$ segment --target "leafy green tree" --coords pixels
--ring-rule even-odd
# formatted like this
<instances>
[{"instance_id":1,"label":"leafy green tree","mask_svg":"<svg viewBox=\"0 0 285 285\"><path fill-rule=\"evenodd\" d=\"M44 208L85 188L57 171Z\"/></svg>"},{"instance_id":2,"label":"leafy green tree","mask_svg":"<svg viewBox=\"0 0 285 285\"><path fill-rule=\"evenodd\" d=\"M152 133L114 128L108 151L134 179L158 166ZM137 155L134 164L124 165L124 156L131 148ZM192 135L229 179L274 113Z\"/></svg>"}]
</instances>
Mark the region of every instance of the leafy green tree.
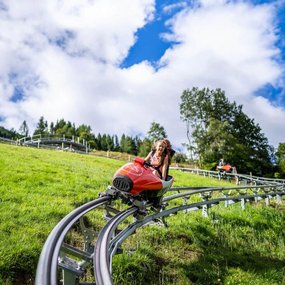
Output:
<instances>
[{"instance_id":1,"label":"leafy green tree","mask_svg":"<svg viewBox=\"0 0 285 285\"><path fill-rule=\"evenodd\" d=\"M196 139L197 151L203 164L208 163L216 162L218 158L223 158L227 161L232 161L232 152L235 144L235 140L233 136L228 132L228 122L222 122L215 119L210 119L209 125L207 129L201 129L197 128L197 130L193 134Z\"/></svg>"},{"instance_id":2,"label":"leafy green tree","mask_svg":"<svg viewBox=\"0 0 285 285\"><path fill-rule=\"evenodd\" d=\"M100 146L101 144L101 150L108 151L113 151L114 149L114 138L112 137L108 134L103 134L101 138Z\"/></svg>"},{"instance_id":3,"label":"leafy green tree","mask_svg":"<svg viewBox=\"0 0 285 285\"><path fill-rule=\"evenodd\" d=\"M122 134L120 141L120 151L122 152L126 152L127 146L126 139L126 135L124 134Z\"/></svg>"},{"instance_id":4,"label":"leafy green tree","mask_svg":"<svg viewBox=\"0 0 285 285\"><path fill-rule=\"evenodd\" d=\"M120 147L119 140L117 135L115 135L113 139L114 143L114 151L119 151Z\"/></svg>"},{"instance_id":5,"label":"leafy green tree","mask_svg":"<svg viewBox=\"0 0 285 285\"><path fill-rule=\"evenodd\" d=\"M153 142L159 140L160 140L167 137L166 132L163 126L162 127L159 123L153 122L152 121L151 126L147 134L147 138L151 141Z\"/></svg>"},{"instance_id":6,"label":"leafy green tree","mask_svg":"<svg viewBox=\"0 0 285 285\"><path fill-rule=\"evenodd\" d=\"M146 139L143 139L139 147L139 151L138 154L139 156L144 158L145 157L146 157L151 150L152 146L152 142L148 138L144 138Z\"/></svg>"},{"instance_id":7,"label":"leafy green tree","mask_svg":"<svg viewBox=\"0 0 285 285\"><path fill-rule=\"evenodd\" d=\"M72 124L69 120L64 127L65 136L70 138L71 137L76 136L77 133L76 128L74 123ZM92 138L87 138L90 139ZM90 132L91 134L91 131Z\"/></svg>"},{"instance_id":8,"label":"leafy green tree","mask_svg":"<svg viewBox=\"0 0 285 285\"><path fill-rule=\"evenodd\" d=\"M63 118L59 120L58 119L53 128L53 134L54 134L61 137L61 136L65 135L65 128L66 122Z\"/></svg>"},{"instance_id":9,"label":"leafy green tree","mask_svg":"<svg viewBox=\"0 0 285 285\"><path fill-rule=\"evenodd\" d=\"M66 125L66 121L62 118L59 120L58 119L55 125L54 126L55 131L56 130L60 128L62 128Z\"/></svg>"},{"instance_id":10,"label":"leafy green tree","mask_svg":"<svg viewBox=\"0 0 285 285\"><path fill-rule=\"evenodd\" d=\"M27 137L29 134L29 128L25 119L20 127L19 131L20 135L25 136L23 137Z\"/></svg>"},{"instance_id":11,"label":"leafy green tree","mask_svg":"<svg viewBox=\"0 0 285 285\"><path fill-rule=\"evenodd\" d=\"M50 123L49 131L50 135L54 135L55 133L55 127L53 122Z\"/></svg>"},{"instance_id":12,"label":"leafy green tree","mask_svg":"<svg viewBox=\"0 0 285 285\"><path fill-rule=\"evenodd\" d=\"M96 149L98 150L102 150L102 137L100 133L99 133L96 138L95 140L96 144Z\"/></svg>"},{"instance_id":13,"label":"leafy green tree","mask_svg":"<svg viewBox=\"0 0 285 285\"><path fill-rule=\"evenodd\" d=\"M21 136L18 134L17 133L13 128L10 130L5 129L4 127L0 126L0 137L1 137L9 139L17 139L17 138Z\"/></svg>"},{"instance_id":14,"label":"leafy green tree","mask_svg":"<svg viewBox=\"0 0 285 285\"><path fill-rule=\"evenodd\" d=\"M33 135L37 135L40 134L44 136L48 135L49 134L48 129L48 124L46 120L45 120L43 116L41 116L34 132Z\"/></svg>"},{"instance_id":15,"label":"leafy green tree","mask_svg":"<svg viewBox=\"0 0 285 285\"><path fill-rule=\"evenodd\" d=\"M113 151L114 149L114 137L108 134L106 138L107 145L107 149L110 151Z\"/></svg>"},{"instance_id":16,"label":"leafy green tree","mask_svg":"<svg viewBox=\"0 0 285 285\"><path fill-rule=\"evenodd\" d=\"M61 127L56 130L56 133L61 136L61 135L70 138L77 135L77 132L74 124L73 124L69 121L65 122L63 123L65 124L61 124Z\"/></svg>"},{"instance_id":17,"label":"leafy green tree","mask_svg":"<svg viewBox=\"0 0 285 285\"><path fill-rule=\"evenodd\" d=\"M103 134L101 140L101 150L106 151L108 150L107 137L107 135L105 134Z\"/></svg>"},{"instance_id":18,"label":"leafy green tree","mask_svg":"<svg viewBox=\"0 0 285 285\"><path fill-rule=\"evenodd\" d=\"M141 143L142 145L142 139L141 141L140 137L136 136L133 138L134 150L133 154L135 155L138 155L140 147Z\"/></svg>"},{"instance_id":19,"label":"leafy green tree","mask_svg":"<svg viewBox=\"0 0 285 285\"><path fill-rule=\"evenodd\" d=\"M277 159L278 171L280 175L281 178L285 177L285 143L279 143L278 148L276 154Z\"/></svg>"},{"instance_id":20,"label":"leafy green tree","mask_svg":"<svg viewBox=\"0 0 285 285\"><path fill-rule=\"evenodd\" d=\"M90 126L88 125L83 124L81 125L76 129L75 134L82 139L85 139L87 141L94 139L94 135L92 134L92 130Z\"/></svg>"},{"instance_id":21,"label":"leafy green tree","mask_svg":"<svg viewBox=\"0 0 285 285\"><path fill-rule=\"evenodd\" d=\"M176 152L173 157L172 160L173 162L178 163L185 163L187 161L187 157L186 154L178 152Z\"/></svg>"},{"instance_id":22,"label":"leafy green tree","mask_svg":"<svg viewBox=\"0 0 285 285\"><path fill-rule=\"evenodd\" d=\"M125 136L127 135L123 134L120 141L120 150L123 152L130 154L134 154L135 152L135 145L134 140L129 136Z\"/></svg>"},{"instance_id":23,"label":"leafy green tree","mask_svg":"<svg viewBox=\"0 0 285 285\"><path fill-rule=\"evenodd\" d=\"M242 172L252 172L256 174L260 174L271 171L272 165L270 158L271 148L268 144L268 140L261 131L261 127L257 124L244 113L241 105L237 106L235 102L231 103L221 89L211 90L207 88L201 90L195 87L190 90L184 90L181 96L180 111L181 119L186 123L187 129L187 136L189 141L188 148L194 151L201 166L207 165L219 160L222 157L237 167Z\"/></svg>"}]
</instances>

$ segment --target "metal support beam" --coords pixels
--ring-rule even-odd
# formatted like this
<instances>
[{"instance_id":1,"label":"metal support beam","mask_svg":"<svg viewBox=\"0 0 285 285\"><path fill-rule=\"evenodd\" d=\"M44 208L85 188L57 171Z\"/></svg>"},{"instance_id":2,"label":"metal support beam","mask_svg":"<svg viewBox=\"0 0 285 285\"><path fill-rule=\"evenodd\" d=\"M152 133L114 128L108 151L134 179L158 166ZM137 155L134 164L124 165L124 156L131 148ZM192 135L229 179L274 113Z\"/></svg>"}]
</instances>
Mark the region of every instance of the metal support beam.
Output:
<instances>
[{"instance_id":1,"label":"metal support beam","mask_svg":"<svg viewBox=\"0 0 285 285\"><path fill-rule=\"evenodd\" d=\"M62 269L62 284L65 285L77 285L79 284L78 279L78 277L72 272L66 269Z\"/></svg>"},{"instance_id":2,"label":"metal support beam","mask_svg":"<svg viewBox=\"0 0 285 285\"><path fill-rule=\"evenodd\" d=\"M204 217L208 217L209 216L208 211L208 205L203 205L202 208L202 216Z\"/></svg>"}]
</instances>

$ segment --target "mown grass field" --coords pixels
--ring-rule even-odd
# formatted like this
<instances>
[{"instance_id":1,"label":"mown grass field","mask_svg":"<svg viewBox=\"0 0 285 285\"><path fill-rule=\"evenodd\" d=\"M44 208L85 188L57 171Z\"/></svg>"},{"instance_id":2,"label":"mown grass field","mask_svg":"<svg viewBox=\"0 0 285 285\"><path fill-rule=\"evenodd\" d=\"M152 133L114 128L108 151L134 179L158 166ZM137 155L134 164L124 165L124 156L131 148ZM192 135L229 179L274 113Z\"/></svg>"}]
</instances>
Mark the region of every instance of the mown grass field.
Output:
<instances>
[{"instance_id":1,"label":"mown grass field","mask_svg":"<svg viewBox=\"0 0 285 285\"><path fill-rule=\"evenodd\" d=\"M113 276L115 284L150 284L154 285L163 284L252 284L256 285L271 284L285 284L285 220L284 201L282 207L275 205L266 208L263 203L249 205L244 212L237 203L226 209L221 206L211 208L209 218L202 217L200 210L187 215L180 213L168 219L169 227L148 226L141 229L126 243L126 247L135 244L137 250L131 254L127 251L114 257ZM98 197L98 193L104 191L109 184L115 170L125 162L96 156L22 147L0 144L0 284L33 284L38 260L42 247L49 233L58 222L76 207ZM175 186L219 186L221 182L211 179L177 171L170 171L175 178Z\"/></svg>"}]
</instances>

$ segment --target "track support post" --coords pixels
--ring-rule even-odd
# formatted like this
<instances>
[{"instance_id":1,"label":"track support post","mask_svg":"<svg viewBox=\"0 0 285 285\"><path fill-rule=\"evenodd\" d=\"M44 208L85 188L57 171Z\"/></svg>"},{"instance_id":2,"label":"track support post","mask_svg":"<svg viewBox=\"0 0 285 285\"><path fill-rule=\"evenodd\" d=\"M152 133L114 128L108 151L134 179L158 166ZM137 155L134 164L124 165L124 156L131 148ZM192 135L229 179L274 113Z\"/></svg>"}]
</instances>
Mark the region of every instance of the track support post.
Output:
<instances>
[{"instance_id":1,"label":"track support post","mask_svg":"<svg viewBox=\"0 0 285 285\"><path fill-rule=\"evenodd\" d=\"M224 197L225 199L226 197L225 202L225 208L228 208L229 204L230 204L228 199L227 198L229 197L230 193L231 190L230 190L227 192L222 191L222 193Z\"/></svg>"},{"instance_id":2,"label":"track support post","mask_svg":"<svg viewBox=\"0 0 285 285\"><path fill-rule=\"evenodd\" d=\"M203 201L208 201L212 196L211 192L204 192L200 194L201 197ZM208 211L209 207L208 204L204 204L206 205L202 205L202 215L203 217L207 217L209 216Z\"/></svg>"},{"instance_id":3,"label":"track support post","mask_svg":"<svg viewBox=\"0 0 285 285\"><path fill-rule=\"evenodd\" d=\"M245 189L239 189L237 190L239 194L240 196L241 194L241 198L240 201L242 210L245 210L246 199L242 196L245 196L247 194L247 190Z\"/></svg>"},{"instance_id":4,"label":"track support post","mask_svg":"<svg viewBox=\"0 0 285 285\"><path fill-rule=\"evenodd\" d=\"M78 278L75 274L70 271L66 269L62 269L62 284L65 285L77 285L79 284L78 279Z\"/></svg>"},{"instance_id":5,"label":"track support post","mask_svg":"<svg viewBox=\"0 0 285 285\"><path fill-rule=\"evenodd\" d=\"M282 196L280 195L276 195L276 199L275 197L276 201L277 204L282 204Z\"/></svg>"}]
</instances>

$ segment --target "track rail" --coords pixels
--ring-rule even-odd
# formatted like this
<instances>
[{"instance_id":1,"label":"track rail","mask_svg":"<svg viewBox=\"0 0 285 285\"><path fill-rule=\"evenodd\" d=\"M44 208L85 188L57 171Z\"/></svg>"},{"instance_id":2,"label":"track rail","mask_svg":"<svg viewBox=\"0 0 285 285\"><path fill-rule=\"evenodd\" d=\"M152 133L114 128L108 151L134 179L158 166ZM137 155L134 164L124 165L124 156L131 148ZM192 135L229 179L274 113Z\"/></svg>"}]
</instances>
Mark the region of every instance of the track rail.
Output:
<instances>
[{"instance_id":1,"label":"track rail","mask_svg":"<svg viewBox=\"0 0 285 285\"><path fill-rule=\"evenodd\" d=\"M72 150L78 152L83 152L87 153L90 149L89 143L84 139L82 139L78 137L73 136L69 138L64 136L61 137L52 135L47 137L44 137L40 134L38 135L24 137L14 142L18 145L29 146L40 148L38 147L60 148L66 150Z\"/></svg>"},{"instance_id":2,"label":"track rail","mask_svg":"<svg viewBox=\"0 0 285 285\"><path fill-rule=\"evenodd\" d=\"M102 230L98 238L95 249L94 254L94 270L96 275L96 279L98 284L103 284L107 285L112 283L110 263L110 257L109 246L112 238L115 234L115 230L117 229L118 224L124 220L129 216L133 214L138 211L138 207L132 207L118 214L114 218L110 220Z\"/></svg>"},{"instance_id":3,"label":"track rail","mask_svg":"<svg viewBox=\"0 0 285 285\"><path fill-rule=\"evenodd\" d=\"M110 220L102 230L98 238L94 254L94 270L97 282L98 285L112 285L113 283L111 275L111 261L113 256L122 243L139 228L153 221L156 221L160 219L165 223L163 219L167 217L182 211L186 213L201 209L204 216L208 216L208 209L225 201L225 206L235 203L240 202L243 209L246 202L254 201L258 201L262 199L269 199L274 197L278 197L279 201L283 195L285 195L284 189L276 186L276 185L265 186L240 187L216 188L192 189L192 187L179 188L180 191L184 190L183 192L165 197L163 200L164 203L180 198L189 199L192 195L201 194L203 201L194 203L188 203L184 200L183 205L178 206L156 212L136 220L135 222L130 224L123 230L119 231L117 235L115 234L119 224L126 217L138 211L132 208L125 212L120 213ZM221 191L224 197L212 198L211 193ZM238 195L234 195L230 196L229 192L233 190L237 190ZM252 191L251 195L246 192Z\"/></svg>"},{"instance_id":4,"label":"track rail","mask_svg":"<svg viewBox=\"0 0 285 285\"><path fill-rule=\"evenodd\" d=\"M58 284L58 275L57 271L58 259L61 246L64 238L67 233L76 221L85 214L90 211L102 205L109 203L111 197L106 196L85 204L78 208L77 208L60 221L53 230L48 237L43 248L38 264L35 284L40 285L45 285Z\"/></svg>"},{"instance_id":5,"label":"track rail","mask_svg":"<svg viewBox=\"0 0 285 285\"><path fill-rule=\"evenodd\" d=\"M257 202L263 199L268 206L271 199L275 199L276 203L282 203L285 192L284 181L267 180L261 185L260 180L256 180L250 176L248 184L244 186L222 187L181 187L171 188L163 199L161 209L153 209L151 204L146 204L144 209L137 206L133 206L124 210L116 209L118 201L113 202L116 198L111 195L105 195L74 210L62 220L58 224L50 234L44 246L39 260L36 277L36 285L54 285L58 284L69 285L86 284L109 285L113 285L112 274L112 259L115 254L119 253L122 243L139 228L150 223L157 222L167 226L166 218L179 212L188 213L192 211L201 210L203 216L208 216L208 211L211 207L224 203L225 208L234 203L240 203L242 209L245 209L246 202ZM74 224L83 217L86 213L96 209L102 206L104 207L105 215L107 222L100 231L98 235L89 236L85 234L89 230L83 224L84 239L88 238L95 246L90 246L80 249L63 242L65 237ZM93 283L80 283L80 277L84 275L86 266L92 266L94 277ZM60 277L60 269L62 274Z\"/></svg>"},{"instance_id":6,"label":"track rail","mask_svg":"<svg viewBox=\"0 0 285 285\"><path fill-rule=\"evenodd\" d=\"M261 177L244 174L232 173L221 171L201 170L203 169L191 168L171 167L171 169L180 171L193 173L198 175L207 176L215 178L217 178L220 180L224 179L229 180L235 180L237 186L238 185L251 183L255 185L274 184L285 184L285 180L284 179L280 179Z\"/></svg>"}]
</instances>

